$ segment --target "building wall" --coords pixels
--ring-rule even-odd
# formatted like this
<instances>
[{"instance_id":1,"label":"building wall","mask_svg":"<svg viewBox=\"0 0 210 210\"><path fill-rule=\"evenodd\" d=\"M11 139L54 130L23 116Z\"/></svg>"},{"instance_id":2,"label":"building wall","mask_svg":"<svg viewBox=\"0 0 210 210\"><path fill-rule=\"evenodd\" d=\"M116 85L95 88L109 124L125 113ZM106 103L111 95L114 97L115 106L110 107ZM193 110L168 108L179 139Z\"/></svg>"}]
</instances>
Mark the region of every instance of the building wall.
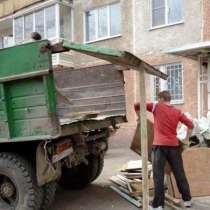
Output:
<instances>
[{"instance_id":1,"label":"building wall","mask_svg":"<svg viewBox=\"0 0 210 210\"><path fill-rule=\"evenodd\" d=\"M210 4L209 0L203 0L203 40L205 41L210 40L210 12L209 14L210 8Z\"/></svg>"},{"instance_id":2,"label":"building wall","mask_svg":"<svg viewBox=\"0 0 210 210\"><path fill-rule=\"evenodd\" d=\"M183 0L183 23L179 24L156 29L151 29L151 17L150 0L146 1L136 0L135 12L136 20L135 18L136 36L136 45L137 53L140 54L146 55L154 54L162 52L163 53L168 49L175 48L175 47L184 45L188 43L193 43L198 42L202 40L202 0L195 0L191 1L187 0Z\"/></svg>"},{"instance_id":3,"label":"building wall","mask_svg":"<svg viewBox=\"0 0 210 210\"><path fill-rule=\"evenodd\" d=\"M43 0L1 0L0 5L0 17L6 16L12 14L17 11L27 6L35 3L45 1Z\"/></svg>"},{"instance_id":4,"label":"building wall","mask_svg":"<svg viewBox=\"0 0 210 210\"><path fill-rule=\"evenodd\" d=\"M202 0L192 0L194 1L183 0L183 23L173 25L155 29L151 29L151 8L150 1L145 1L135 0L135 8L136 13L135 17L135 32L136 30L135 41L136 45L135 48L136 54L147 61L153 65L158 65L179 62L183 63L183 81L184 103L176 106L180 108L185 112L191 112L195 118L198 112L197 101L198 103L198 96L197 92L198 88L198 73L199 67L198 62L193 60L177 56L173 56L165 53L170 49L180 46L192 43L200 42L202 39ZM150 78L147 81L148 88L147 95L151 100L151 89Z\"/></svg>"}]
</instances>

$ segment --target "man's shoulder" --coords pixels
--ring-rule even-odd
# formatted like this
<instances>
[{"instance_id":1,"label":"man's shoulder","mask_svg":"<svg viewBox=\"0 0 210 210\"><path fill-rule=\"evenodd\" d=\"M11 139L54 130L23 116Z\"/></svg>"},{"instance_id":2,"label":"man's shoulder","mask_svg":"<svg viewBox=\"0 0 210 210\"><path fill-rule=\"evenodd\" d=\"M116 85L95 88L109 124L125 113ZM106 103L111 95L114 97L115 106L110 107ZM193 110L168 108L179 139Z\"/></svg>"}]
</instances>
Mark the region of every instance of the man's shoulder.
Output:
<instances>
[{"instance_id":1,"label":"man's shoulder","mask_svg":"<svg viewBox=\"0 0 210 210\"><path fill-rule=\"evenodd\" d=\"M157 103L156 106L165 110L167 110L177 114L181 114L182 113L180 109L170 104L170 105L167 104Z\"/></svg>"}]
</instances>

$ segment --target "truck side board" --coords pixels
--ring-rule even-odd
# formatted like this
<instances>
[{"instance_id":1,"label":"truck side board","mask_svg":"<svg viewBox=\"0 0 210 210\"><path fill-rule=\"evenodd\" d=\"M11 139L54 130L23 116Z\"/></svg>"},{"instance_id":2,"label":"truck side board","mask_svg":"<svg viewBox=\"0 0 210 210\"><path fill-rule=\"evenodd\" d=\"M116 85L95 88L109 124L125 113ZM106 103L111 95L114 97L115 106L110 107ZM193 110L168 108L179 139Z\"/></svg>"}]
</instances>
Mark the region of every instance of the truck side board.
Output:
<instances>
[{"instance_id":1,"label":"truck side board","mask_svg":"<svg viewBox=\"0 0 210 210\"><path fill-rule=\"evenodd\" d=\"M47 44L48 40L42 40L44 41L33 42L13 47L0 50L0 126L0 142L45 139L51 138L59 134L58 126L58 122L56 122L56 101L54 79L51 71L52 67L51 55L49 51L45 52L40 52L40 47Z\"/></svg>"}]
</instances>

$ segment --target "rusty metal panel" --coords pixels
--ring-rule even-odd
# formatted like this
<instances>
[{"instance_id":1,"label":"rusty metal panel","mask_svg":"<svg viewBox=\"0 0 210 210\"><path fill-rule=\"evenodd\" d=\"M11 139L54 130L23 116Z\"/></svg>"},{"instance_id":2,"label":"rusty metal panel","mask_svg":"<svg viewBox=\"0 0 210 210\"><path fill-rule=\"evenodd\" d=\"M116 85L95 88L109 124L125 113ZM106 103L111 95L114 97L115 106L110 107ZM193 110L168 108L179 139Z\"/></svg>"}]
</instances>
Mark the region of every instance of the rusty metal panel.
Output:
<instances>
[{"instance_id":1,"label":"rusty metal panel","mask_svg":"<svg viewBox=\"0 0 210 210\"><path fill-rule=\"evenodd\" d=\"M58 96L58 101L57 105L58 113L60 118L67 118L73 114L78 113L84 113L93 112L98 113L98 116L125 116L126 114L125 96L124 89L124 81L123 72L118 70L120 68L110 64L106 65L74 70L68 69L55 71L54 74L55 77Z\"/></svg>"}]
</instances>

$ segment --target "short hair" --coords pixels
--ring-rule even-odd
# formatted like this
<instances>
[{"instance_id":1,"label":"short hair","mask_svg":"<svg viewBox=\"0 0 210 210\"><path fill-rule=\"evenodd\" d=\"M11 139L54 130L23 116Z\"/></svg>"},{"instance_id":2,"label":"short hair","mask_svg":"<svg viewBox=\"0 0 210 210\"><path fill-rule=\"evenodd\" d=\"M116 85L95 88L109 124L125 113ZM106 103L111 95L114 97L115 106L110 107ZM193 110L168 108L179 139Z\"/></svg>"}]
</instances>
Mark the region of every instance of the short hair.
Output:
<instances>
[{"instance_id":1,"label":"short hair","mask_svg":"<svg viewBox=\"0 0 210 210\"><path fill-rule=\"evenodd\" d=\"M162 99L167 102L170 102L171 100L171 96L170 92L165 90L166 91L163 91L159 92L158 97L158 98Z\"/></svg>"},{"instance_id":2,"label":"short hair","mask_svg":"<svg viewBox=\"0 0 210 210\"><path fill-rule=\"evenodd\" d=\"M31 38L34 40L41 40L42 39L41 35L37 32L33 32L31 35Z\"/></svg>"}]
</instances>

